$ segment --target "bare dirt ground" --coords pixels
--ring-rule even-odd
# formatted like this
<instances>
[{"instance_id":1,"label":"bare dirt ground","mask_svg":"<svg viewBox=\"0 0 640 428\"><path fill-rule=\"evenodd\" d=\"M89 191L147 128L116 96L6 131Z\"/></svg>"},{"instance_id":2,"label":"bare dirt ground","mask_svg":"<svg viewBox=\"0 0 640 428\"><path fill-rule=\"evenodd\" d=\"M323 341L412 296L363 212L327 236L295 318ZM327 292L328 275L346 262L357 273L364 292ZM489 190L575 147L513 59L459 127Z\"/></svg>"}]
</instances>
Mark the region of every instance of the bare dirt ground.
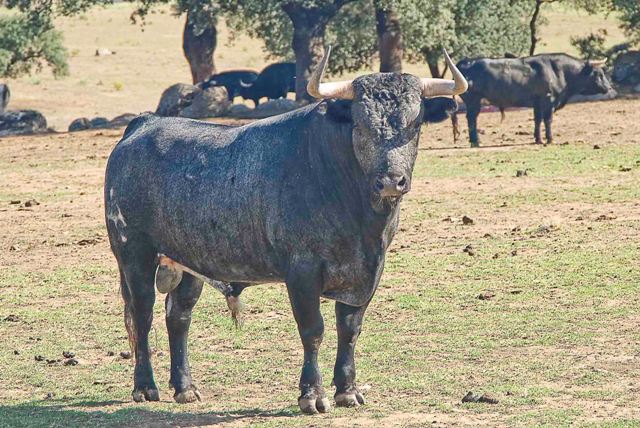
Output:
<instances>
[{"instance_id":1,"label":"bare dirt ground","mask_svg":"<svg viewBox=\"0 0 640 428\"><path fill-rule=\"evenodd\" d=\"M512 112L502 124L498 113L481 116L484 148L453 147L449 123L426 127L412 189L403 204L401 229L391 248L383 282L368 313L358 350L359 382L371 385L367 405L359 409L337 409L327 416L301 417L295 407L301 350L283 287L276 285L255 287L245 292L249 310L244 330L234 331L221 296L208 289L196 310L191 336L192 368L204 402L181 407L173 403L167 386L169 357L161 303L157 304L154 339L156 376L162 395L160 403L137 405L130 402L132 364L119 356L127 347L115 262L109 250L103 221L102 182L107 156L120 137L122 129L0 139L0 336L3 342L0 352L0 426L200 426L204 425L257 426L637 426L640 422L638 386L640 337L637 333L640 241L640 99L570 105L556 116L556 146L532 146L530 111ZM328 326L321 360L327 389L336 346L331 303L322 304ZM461 399L470 390L497 396L499 404L462 404ZM62 351L75 351L79 365L66 366ZM463 225L462 216L472 217L473 224ZM516 177L517 170L528 171L525 177Z\"/></svg>"}]
</instances>

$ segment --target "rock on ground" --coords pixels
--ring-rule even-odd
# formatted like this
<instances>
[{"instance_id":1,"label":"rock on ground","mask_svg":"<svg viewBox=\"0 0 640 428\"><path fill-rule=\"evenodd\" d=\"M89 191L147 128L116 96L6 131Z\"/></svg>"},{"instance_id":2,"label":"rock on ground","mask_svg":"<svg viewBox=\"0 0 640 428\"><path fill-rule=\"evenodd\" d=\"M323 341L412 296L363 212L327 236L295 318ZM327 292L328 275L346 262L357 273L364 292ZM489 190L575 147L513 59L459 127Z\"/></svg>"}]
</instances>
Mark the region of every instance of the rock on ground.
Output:
<instances>
[{"instance_id":1,"label":"rock on ground","mask_svg":"<svg viewBox=\"0 0 640 428\"><path fill-rule=\"evenodd\" d=\"M204 90L196 86L182 83L178 83L167 88L162 95L157 109L156 114L160 116L177 116L197 119L201 118L216 117L226 115L232 103L228 100L227 92L224 87L210 87Z\"/></svg>"},{"instance_id":2,"label":"rock on ground","mask_svg":"<svg viewBox=\"0 0 640 428\"><path fill-rule=\"evenodd\" d=\"M73 132L91 129L116 128L126 126L131 121L138 115L131 113L126 113L109 120L104 117L97 117L90 119L83 117L75 119L68 127L68 132Z\"/></svg>"},{"instance_id":3,"label":"rock on ground","mask_svg":"<svg viewBox=\"0 0 640 428\"><path fill-rule=\"evenodd\" d=\"M0 114L0 136L17 135L25 135L46 132L47 130L47 123L45 117L39 112L32 110L19 110L15 111L7 111Z\"/></svg>"}]
</instances>

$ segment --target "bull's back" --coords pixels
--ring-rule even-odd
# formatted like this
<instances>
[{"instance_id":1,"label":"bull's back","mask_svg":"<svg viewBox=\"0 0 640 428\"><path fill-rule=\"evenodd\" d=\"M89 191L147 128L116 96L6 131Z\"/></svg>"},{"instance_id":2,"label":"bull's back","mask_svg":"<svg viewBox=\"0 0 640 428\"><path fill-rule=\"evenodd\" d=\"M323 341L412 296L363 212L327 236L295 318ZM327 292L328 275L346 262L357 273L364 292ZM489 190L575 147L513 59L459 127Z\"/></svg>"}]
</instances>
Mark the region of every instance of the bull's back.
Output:
<instances>
[{"instance_id":1,"label":"bull's back","mask_svg":"<svg viewBox=\"0 0 640 428\"><path fill-rule=\"evenodd\" d=\"M465 97L473 97L484 98L494 105L501 107L531 107L533 100L537 95L546 93L548 84L539 64L532 64L525 59L515 58L505 59L479 59L464 65L461 71L470 82L470 88Z\"/></svg>"}]
</instances>

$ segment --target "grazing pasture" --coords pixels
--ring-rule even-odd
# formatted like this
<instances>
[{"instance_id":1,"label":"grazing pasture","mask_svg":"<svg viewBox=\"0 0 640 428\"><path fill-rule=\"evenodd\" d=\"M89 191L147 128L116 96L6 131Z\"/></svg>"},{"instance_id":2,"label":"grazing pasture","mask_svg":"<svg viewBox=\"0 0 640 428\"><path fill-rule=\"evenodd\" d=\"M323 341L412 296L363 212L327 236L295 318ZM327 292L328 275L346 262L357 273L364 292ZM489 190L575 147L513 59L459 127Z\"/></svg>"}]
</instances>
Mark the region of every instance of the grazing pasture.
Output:
<instances>
[{"instance_id":1,"label":"grazing pasture","mask_svg":"<svg viewBox=\"0 0 640 428\"><path fill-rule=\"evenodd\" d=\"M640 250L640 99L569 105L556 116L557 144L545 147L531 145L531 111L510 112L502 125L498 114L484 114L485 148L452 148L449 122L424 129L412 188L402 206L400 231L392 244L381 286L369 308L357 349L359 385L368 384L367 405L358 409L334 409L327 416L301 416L295 402L302 351L284 285L255 286L242 293L247 307L244 328L236 331L221 294L207 287L195 310L190 343L192 370L204 401L189 405L175 405L168 385L169 359L163 306L158 298L151 340L161 403L131 403L132 360L123 358L128 350L115 260L109 250L103 218L102 187L106 157L121 135L122 129L0 139L0 384L0 426L197 426L224 423L234 426L432 426L640 426L639 360ZM327 330L319 359L328 392L337 344L332 301L322 302ZM460 402L469 391L498 398L498 404Z\"/></svg>"}]
</instances>

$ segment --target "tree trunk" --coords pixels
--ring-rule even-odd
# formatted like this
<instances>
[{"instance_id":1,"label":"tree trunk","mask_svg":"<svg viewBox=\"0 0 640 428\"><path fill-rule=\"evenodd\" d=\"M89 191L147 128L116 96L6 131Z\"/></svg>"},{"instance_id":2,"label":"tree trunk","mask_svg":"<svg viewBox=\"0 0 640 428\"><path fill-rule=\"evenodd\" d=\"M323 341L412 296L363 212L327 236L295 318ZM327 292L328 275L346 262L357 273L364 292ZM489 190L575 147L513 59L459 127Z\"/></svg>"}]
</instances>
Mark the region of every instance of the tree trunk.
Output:
<instances>
[{"instance_id":1,"label":"tree trunk","mask_svg":"<svg viewBox=\"0 0 640 428\"><path fill-rule=\"evenodd\" d=\"M183 34L183 50L190 67L192 78L194 84L205 80L215 73L215 68L213 56L217 43L217 30L213 19L204 20L193 13L188 11Z\"/></svg>"},{"instance_id":2,"label":"tree trunk","mask_svg":"<svg viewBox=\"0 0 640 428\"><path fill-rule=\"evenodd\" d=\"M404 46L402 33L399 18L395 11L390 7L386 9L376 6L376 19L377 23L376 27L378 39L378 45L380 61L380 72L402 72L402 59L404 51Z\"/></svg>"},{"instance_id":3,"label":"tree trunk","mask_svg":"<svg viewBox=\"0 0 640 428\"><path fill-rule=\"evenodd\" d=\"M282 8L291 20L294 28L292 46L296 59L296 100L311 102L315 99L307 93L306 87L309 77L321 61L324 54L324 44L326 28L329 21L341 7L334 4L323 7L305 7L297 3L292 2L284 4Z\"/></svg>"},{"instance_id":4,"label":"tree trunk","mask_svg":"<svg viewBox=\"0 0 640 428\"><path fill-rule=\"evenodd\" d=\"M529 24L530 30L530 47L529 54L530 56L534 55L536 49L537 43L539 39L537 35L537 23L540 12L541 6L544 1L542 0L536 0L535 8Z\"/></svg>"}]
</instances>

